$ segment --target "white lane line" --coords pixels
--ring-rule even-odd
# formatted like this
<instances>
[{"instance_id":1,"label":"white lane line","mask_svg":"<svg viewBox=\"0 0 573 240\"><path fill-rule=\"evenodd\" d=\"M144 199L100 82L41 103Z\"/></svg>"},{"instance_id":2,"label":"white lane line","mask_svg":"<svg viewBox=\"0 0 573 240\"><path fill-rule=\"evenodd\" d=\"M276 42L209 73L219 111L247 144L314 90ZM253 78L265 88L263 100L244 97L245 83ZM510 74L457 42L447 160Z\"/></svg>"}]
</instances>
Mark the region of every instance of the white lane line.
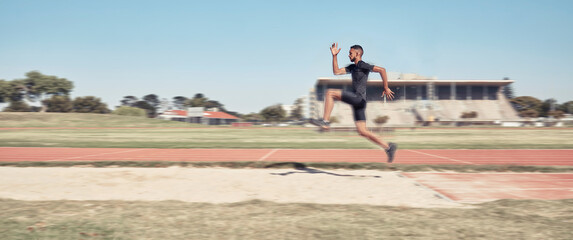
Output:
<instances>
[{"instance_id":1,"label":"white lane line","mask_svg":"<svg viewBox=\"0 0 573 240\"><path fill-rule=\"evenodd\" d=\"M137 151L146 150L144 149L130 149L132 150L128 150L116 152L101 153L97 154L88 155L73 157L63 158L59 159L47 160L47 162L58 161L65 161L75 159L90 157L106 155L124 153ZM119 158L118 160L120 160Z\"/></svg>"},{"instance_id":2,"label":"white lane line","mask_svg":"<svg viewBox=\"0 0 573 240\"><path fill-rule=\"evenodd\" d=\"M263 161L265 160L277 151L280 149L274 149L259 159L258 161Z\"/></svg>"},{"instance_id":3,"label":"white lane line","mask_svg":"<svg viewBox=\"0 0 573 240\"><path fill-rule=\"evenodd\" d=\"M418 151L408 149L408 151L409 151L413 152L430 156L444 159L457 162L463 163L471 165L477 165L474 163L461 160L453 159L454 158L445 157L437 155L426 153Z\"/></svg>"}]
</instances>

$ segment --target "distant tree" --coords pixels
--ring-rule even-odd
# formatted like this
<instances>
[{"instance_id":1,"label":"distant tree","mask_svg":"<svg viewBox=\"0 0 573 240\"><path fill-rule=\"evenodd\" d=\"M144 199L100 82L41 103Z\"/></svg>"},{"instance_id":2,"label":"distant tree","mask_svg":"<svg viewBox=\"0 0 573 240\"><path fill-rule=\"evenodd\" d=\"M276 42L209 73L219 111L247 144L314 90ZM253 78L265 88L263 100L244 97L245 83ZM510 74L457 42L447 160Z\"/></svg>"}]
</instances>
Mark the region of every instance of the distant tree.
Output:
<instances>
[{"instance_id":1,"label":"distant tree","mask_svg":"<svg viewBox=\"0 0 573 240\"><path fill-rule=\"evenodd\" d=\"M208 100L207 102L206 100L204 107L206 110L210 108L215 108L219 109L219 111L223 112L227 112L224 106L224 105L217 101L213 100Z\"/></svg>"},{"instance_id":2,"label":"distant tree","mask_svg":"<svg viewBox=\"0 0 573 240\"><path fill-rule=\"evenodd\" d=\"M28 104L23 101L11 101L9 106L3 110L6 112L30 112L34 110L28 105Z\"/></svg>"},{"instance_id":3,"label":"distant tree","mask_svg":"<svg viewBox=\"0 0 573 240\"><path fill-rule=\"evenodd\" d=\"M5 103L9 101L9 97L11 93L10 88L10 82L0 79L0 103Z\"/></svg>"},{"instance_id":4,"label":"distant tree","mask_svg":"<svg viewBox=\"0 0 573 240\"><path fill-rule=\"evenodd\" d=\"M159 106L156 108L157 114L162 113L168 110L172 110L173 108L172 102L171 102L166 98L161 98Z\"/></svg>"},{"instance_id":5,"label":"distant tree","mask_svg":"<svg viewBox=\"0 0 573 240\"><path fill-rule=\"evenodd\" d=\"M294 108L291 112L289 119L294 120L301 120L303 117L303 98L299 98L295 100L294 104Z\"/></svg>"},{"instance_id":6,"label":"distant tree","mask_svg":"<svg viewBox=\"0 0 573 240\"><path fill-rule=\"evenodd\" d=\"M134 107L124 106L123 106L116 108L112 113L112 114L119 115L128 116L147 117L147 114L145 110L140 108Z\"/></svg>"},{"instance_id":7,"label":"distant tree","mask_svg":"<svg viewBox=\"0 0 573 240\"><path fill-rule=\"evenodd\" d=\"M147 102L152 106L155 108L157 108L160 104L160 100L158 96L159 95L152 94L148 94L143 97L143 100Z\"/></svg>"},{"instance_id":8,"label":"distant tree","mask_svg":"<svg viewBox=\"0 0 573 240\"><path fill-rule=\"evenodd\" d=\"M529 96L521 96L511 99L510 101L515 109L520 115L521 117L521 112L529 110L533 110L536 112L537 116L534 117L540 116L539 115L539 113L542 112L541 105L542 107L543 102L540 100L536 98ZM533 113L530 111L525 114L529 116Z\"/></svg>"},{"instance_id":9,"label":"distant tree","mask_svg":"<svg viewBox=\"0 0 573 240\"><path fill-rule=\"evenodd\" d=\"M42 102L42 107L41 112L45 112L47 110L47 106L43 104L43 100L49 97L54 96L67 96L72 90L74 86L72 82L64 78L60 78L53 76L45 75L37 71L33 71L26 73L26 78L22 80L26 89L26 95L30 101L38 101Z\"/></svg>"},{"instance_id":10,"label":"distant tree","mask_svg":"<svg viewBox=\"0 0 573 240\"><path fill-rule=\"evenodd\" d=\"M150 112L148 110L148 113L152 118L156 116L157 116L157 111L159 106L161 102L158 96L154 94L148 94L150 95L145 95L143 98L143 100L147 102L150 107L151 105Z\"/></svg>"},{"instance_id":11,"label":"distant tree","mask_svg":"<svg viewBox=\"0 0 573 240\"><path fill-rule=\"evenodd\" d=\"M177 96L173 98L173 105L176 109L181 110L185 109L185 103L188 99L188 98L181 96Z\"/></svg>"},{"instance_id":12,"label":"distant tree","mask_svg":"<svg viewBox=\"0 0 573 240\"><path fill-rule=\"evenodd\" d=\"M128 106L132 107L136 104L135 103L139 101L139 99L137 97L133 96L124 96L123 100L119 101L121 102L121 106Z\"/></svg>"},{"instance_id":13,"label":"distant tree","mask_svg":"<svg viewBox=\"0 0 573 240\"><path fill-rule=\"evenodd\" d=\"M7 88L3 91L6 95L4 98L10 103L8 107L3 111L12 112L28 112L35 111L35 109L31 107L26 103L24 102L27 88L26 87L23 80L14 80L8 82L3 86Z\"/></svg>"},{"instance_id":14,"label":"distant tree","mask_svg":"<svg viewBox=\"0 0 573 240\"><path fill-rule=\"evenodd\" d=\"M572 114L573 114L573 101L569 101L562 104L558 105L556 109L561 111L565 113Z\"/></svg>"},{"instance_id":15,"label":"distant tree","mask_svg":"<svg viewBox=\"0 0 573 240\"><path fill-rule=\"evenodd\" d=\"M49 112L68 112L72 111L73 107L73 104L71 100L68 96L53 96L49 99L43 100L42 103L43 106L46 106L46 111Z\"/></svg>"},{"instance_id":16,"label":"distant tree","mask_svg":"<svg viewBox=\"0 0 573 240\"><path fill-rule=\"evenodd\" d=\"M185 105L188 107L205 107L205 105L208 100L203 94L199 93L192 97L194 98L188 99L185 103Z\"/></svg>"},{"instance_id":17,"label":"distant tree","mask_svg":"<svg viewBox=\"0 0 573 240\"><path fill-rule=\"evenodd\" d=\"M276 104L265 108L266 109L261 110L260 114L264 120L264 121L269 122L278 122L284 120L286 113L285 111L280 104Z\"/></svg>"},{"instance_id":18,"label":"distant tree","mask_svg":"<svg viewBox=\"0 0 573 240\"><path fill-rule=\"evenodd\" d=\"M101 102L101 99L93 96L88 96L84 97L78 97L74 99L72 103L73 105L73 112L82 113L98 113L105 114L110 112L111 111L107 108L107 104Z\"/></svg>"},{"instance_id":19,"label":"distant tree","mask_svg":"<svg viewBox=\"0 0 573 240\"><path fill-rule=\"evenodd\" d=\"M536 110L532 109L528 109L519 112L519 116L525 118L537 118L539 116L539 112Z\"/></svg>"},{"instance_id":20,"label":"distant tree","mask_svg":"<svg viewBox=\"0 0 573 240\"><path fill-rule=\"evenodd\" d=\"M25 84L23 80L13 80L11 81L5 81L0 84L0 92L2 100L2 102L19 102L24 100L26 96L27 86L26 88Z\"/></svg>"},{"instance_id":21,"label":"distant tree","mask_svg":"<svg viewBox=\"0 0 573 240\"><path fill-rule=\"evenodd\" d=\"M389 120L389 116L379 116L373 120L375 124L379 125L379 126L384 124Z\"/></svg>"},{"instance_id":22,"label":"distant tree","mask_svg":"<svg viewBox=\"0 0 573 240\"><path fill-rule=\"evenodd\" d=\"M245 121L250 122L259 122L263 120L263 118L260 114L254 113L249 113L251 114L246 114L240 117Z\"/></svg>"},{"instance_id":23,"label":"distant tree","mask_svg":"<svg viewBox=\"0 0 573 240\"><path fill-rule=\"evenodd\" d=\"M556 111L549 111L548 114L549 117L552 117L556 119L560 119L564 117L565 117L565 115L563 111L559 110L554 110Z\"/></svg>"},{"instance_id":24,"label":"distant tree","mask_svg":"<svg viewBox=\"0 0 573 240\"><path fill-rule=\"evenodd\" d=\"M155 117L155 110L148 102L144 101L139 101L135 103L133 107L141 108L141 109L145 110L148 117L151 118Z\"/></svg>"},{"instance_id":25,"label":"distant tree","mask_svg":"<svg viewBox=\"0 0 573 240\"><path fill-rule=\"evenodd\" d=\"M547 114L551 111L555 111L557 106L558 105L556 100L554 99L548 99L544 101L543 102L541 105L539 115L541 117L546 117L550 116Z\"/></svg>"},{"instance_id":26,"label":"distant tree","mask_svg":"<svg viewBox=\"0 0 573 240\"><path fill-rule=\"evenodd\" d=\"M213 100L209 100L205 102L204 106L203 106L205 110L213 108L218 108L220 106L219 102Z\"/></svg>"},{"instance_id":27,"label":"distant tree","mask_svg":"<svg viewBox=\"0 0 573 240\"><path fill-rule=\"evenodd\" d=\"M238 117L242 115L236 112L228 111L223 104L218 101L214 100L209 100L205 95L201 93L196 93L193 98L187 98L179 96L173 98L173 103L176 109L184 109L188 107L201 107L205 110L209 109L216 108L221 112L225 112L226 113Z\"/></svg>"},{"instance_id":28,"label":"distant tree","mask_svg":"<svg viewBox=\"0 0 573 240\"><path fill-rule=\"evenodd\" d=\"M233 116L240 118L242 118L243 115L237 112L233 111L229 111L225 110L224 112Z\"/></svg>"}]
</instances>

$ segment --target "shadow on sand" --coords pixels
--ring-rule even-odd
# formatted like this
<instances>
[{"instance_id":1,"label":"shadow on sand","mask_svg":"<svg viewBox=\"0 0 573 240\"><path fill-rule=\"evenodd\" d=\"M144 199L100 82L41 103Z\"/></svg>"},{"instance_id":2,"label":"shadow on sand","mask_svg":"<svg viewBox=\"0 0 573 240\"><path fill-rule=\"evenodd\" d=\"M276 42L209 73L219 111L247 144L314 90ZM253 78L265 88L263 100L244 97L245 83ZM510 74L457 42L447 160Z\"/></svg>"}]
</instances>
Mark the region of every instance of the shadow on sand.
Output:
<instances>
[{"instance_id":1,"label":"shadow on sand","mask_svg":"<svg viewBox=\"0 0 573 240\"><path fill-rule=\"evenodd\" d=\"M285 176L293 174L325 174L334 176L345 177L363 177L382 178L381 176L371 175L361 175L343 174L339 174L316 169L307 167L305 164L296 162L282 162L280 163L274 163L264 167L267 168L272 168L281 167L287 165L292 165L295 170L300 170L298 171L293 171L281 173L271 173L272 175L276 175Z\"/></svg>"}]
</instances>

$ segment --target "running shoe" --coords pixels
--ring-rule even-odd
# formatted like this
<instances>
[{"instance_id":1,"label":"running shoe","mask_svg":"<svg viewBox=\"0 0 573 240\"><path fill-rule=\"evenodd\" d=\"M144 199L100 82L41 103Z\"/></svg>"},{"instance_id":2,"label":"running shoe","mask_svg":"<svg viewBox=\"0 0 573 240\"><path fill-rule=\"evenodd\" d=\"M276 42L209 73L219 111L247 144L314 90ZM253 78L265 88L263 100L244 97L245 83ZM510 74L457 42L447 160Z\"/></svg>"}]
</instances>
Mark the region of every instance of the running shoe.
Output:
<instances>
[{"instance_id":1,"label":"running shoe","mask_svg":"<svg viewBox=\"0 0 573 240\"><path fill-rule=\"evenodd\" d=\"M386 150L385 151L387 155L388 159L387 161L388 163L392 163L394 159L395 153L397 149L397 144L389 142L389 148Z\"/></svg>"},{"instance_id":2,"label":"running shoe","mask_svg":"<svg viewBox=\"0 0 573 240\"><path fill-rule=\"evenodd\" d=\"M310 119L309 122L311 124L320 127L320 130L325 130L329 128L330 126L330 122L327 122L321 119L320 120L316 119Z\"/></svg>"}]
</instances>

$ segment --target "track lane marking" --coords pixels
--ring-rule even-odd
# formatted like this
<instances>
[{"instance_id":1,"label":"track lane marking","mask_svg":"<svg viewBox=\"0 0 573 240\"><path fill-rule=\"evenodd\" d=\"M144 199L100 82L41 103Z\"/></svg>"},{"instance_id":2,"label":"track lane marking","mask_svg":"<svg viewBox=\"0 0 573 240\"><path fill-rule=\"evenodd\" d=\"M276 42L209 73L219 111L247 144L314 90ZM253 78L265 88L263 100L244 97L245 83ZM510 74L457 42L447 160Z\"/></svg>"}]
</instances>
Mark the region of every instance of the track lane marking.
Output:
<instances>
[{"instance_id":1,"label":"track lane marking","mask_svg":"<svg viewBox=\"0 0 573 240\"><path fill-rule=\"evenodd\" d=\"M467 164L472 165L477 165L474 163L461 160L453 159L454 158L445 157L437 155L426 153L414 150L409 149L406 151L408 151L412 152L426 155L434 157L448 160L458 162Z\"/></svg>"},{"instance_id":2,"label":"track lane marking","mask_svg":"<svg viewBox=\"0 0 573 240\"><path fill-rule=\"evenodd\" d=\"M265 160L273 154L279 150L280 149L274 149L259 159L258 161L263 161Z\"/></svg>"},{"instance_id":3,"label":"track lane marking","mask_svg":"<svg viewBox=\"0 0 573 240\"><path fill-rule=\"evenodd\" d=\"M123 151L116 152L112 152L95 154L87 155L72 157L49 160L45 160L48 162L59 161L64 161L74 159L78 159L82 158L99 156L106 155L115 154L132 152L145 150L147 149L132 149Z\"/></svg>"}]
</instances>

